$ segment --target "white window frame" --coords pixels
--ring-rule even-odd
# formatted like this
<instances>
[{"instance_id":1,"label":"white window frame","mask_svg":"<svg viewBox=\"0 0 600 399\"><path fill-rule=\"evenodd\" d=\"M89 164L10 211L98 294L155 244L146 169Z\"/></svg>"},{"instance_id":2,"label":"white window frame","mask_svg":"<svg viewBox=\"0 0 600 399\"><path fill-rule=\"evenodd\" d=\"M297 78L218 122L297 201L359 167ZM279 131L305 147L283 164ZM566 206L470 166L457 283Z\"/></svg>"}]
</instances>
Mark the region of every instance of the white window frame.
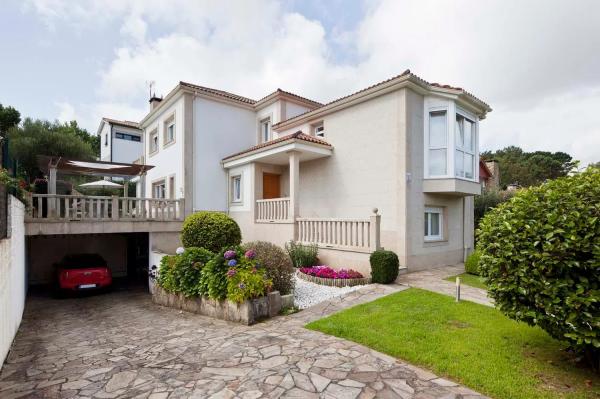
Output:
<instances>
[{"instance_id":1,"label":"white window frame","mask_svg":"<svg viewBox=\"0 0 600 399\"><path fill-rule=\"evenodd\" d=\"M321 138L325 138L325 132L324 123L322 122L318 124L316 124L313 128L313 135L316 137Z\"/></svg>"},{"instance_id":2,"label":"white window frame","mask_svg":"<svg viewBox=\"0 0 600 399\"><path fill-rule=\"evenodd\" d=\"M444 177L448 176L449 166L450 150L449 119L449 115L450 113L448 107L433 107L428 110L427 114L427 118L426 125L427 123L426 136L426 161L425 165L426 169L426 175L429 177ZM436 113L444 113L446 118L445 125L446 131L446 135L445 146L430 146L430 139L431 115ZM443 149L446 153L446 159L445 174L438 175L434 175L430 173L429 155L432 150L441 150Z\"/></svg>"},{"instance_id":3,"label":"white window frame","mask_svg":"<svg viewBox=\"0 0 600 399\"><path fill-rule=\"evenodd\" d=\"M476 152L477 138L477 123L469 116L465 113L457 109L455 114L454 141L455 152L454 153L454 177L461 178L467 180L475 180L478 174L476 170L477 163L476 160L477 156ZM458 122L456 118L461 117L465 120L469 121L472 125L472 132L471 130L473 150L464 147L464 135L463 138L463 143L459 143L457 139L458 135ZM471 155L473 158L473 163L472 165L473 177L466 177L466 170L464 162L466 155ZM457 175L457 168L458 164L457 153L461 152L463 166L462 169L462 175Z\"/></svg>"},{"instance_id":4,"label":"white window frame","mask_svg":"<svg viewBox=\"0 0 600 399\"><path fill-rule=\"evenodd\" d=\"M272 137L272 126L271 117L266 117L268 118L261 119L259 123L259 127L260 143L264 143L270 141ZM265 133L265 126L267 130Z\"/></svg>"},{"instance_id":5,"label":"white window frame","mask_svg":"<svg viewBox=\"0 0 600 399\"><path fill-rule=\"evenodd\" d=\"M424 241L440 241L444 240L444 209L441 207L425 207L424 216L424 228L426 221L427 225L426 231L424 231ZM431 234L431 214L438 214L439 220L439 234L435 235Z\"/></svg>"},{"instance_id":6,"label":"white window frame","mask_svg":"<svg viewBox=\"0 0 600 399\"><path fill-rule=\"evenodd\" d=\"M155 128L149 133L148 147L149 155L152 155L158 152L160 144L159 139L158 130L159 129ZM153 147L154 137L156 137L156 146L154 149Z\"/></svg>"},{"instance_id":7,"label":"white window frame","mask_svg":"<svg viewBox=\"0 0 600 399\"><path fill-rule=\"evenodd\" d=\"M237 174L239 175L235 175L231 176L231 202L234 203L238 204L242 202L242 178L241 174ZM236 186L236 182L238 182L237 189Z\"/></svg>"},{"instance_id":8,"label":"white window frame","mask_svg":"<svg viewBox=\"0 0 600 399\"><path fill-rule=\"evenodd\" d=\"M152 198L159 199L166 199L167 189L167 181L164 177L153 182L152 183ZM157 195L158 192L157 189L162 186L162 196Z\"/></svg>"},{"instance_id":9,"label":"white window frame","mask_svg":"<svg viewBox=\"0 0 600 399\"><path fill-rule=\"evenodd\" d=\"M163 148L164 148L174 143L176 139L176 124L175 115L174 113L168 117L163 123ZM169 133L173 133L171 137Z\"/></svg>"}]
</instances>

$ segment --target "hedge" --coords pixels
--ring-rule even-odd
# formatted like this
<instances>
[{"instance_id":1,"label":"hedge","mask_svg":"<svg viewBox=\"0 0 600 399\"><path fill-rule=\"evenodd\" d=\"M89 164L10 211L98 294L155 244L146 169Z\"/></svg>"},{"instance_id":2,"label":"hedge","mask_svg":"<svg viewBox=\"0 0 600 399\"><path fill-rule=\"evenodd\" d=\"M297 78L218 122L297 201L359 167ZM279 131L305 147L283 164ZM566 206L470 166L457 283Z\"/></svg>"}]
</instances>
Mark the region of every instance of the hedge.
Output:
<instances>
[{"instance_id":1,"label":"hedge","mask_svg":"<svg viewBox=\"0 0 600 399\"><path fill-rule=\"evenodd\" d=\"M233 247L239 245L241 241L241 232L239 226L232 218L225 214L220 212L200 211L189 216L184 220L181 236L181 240L184 247L199 247L204 248L216 253L227 247Z\"/></svg>"}]
</instances>

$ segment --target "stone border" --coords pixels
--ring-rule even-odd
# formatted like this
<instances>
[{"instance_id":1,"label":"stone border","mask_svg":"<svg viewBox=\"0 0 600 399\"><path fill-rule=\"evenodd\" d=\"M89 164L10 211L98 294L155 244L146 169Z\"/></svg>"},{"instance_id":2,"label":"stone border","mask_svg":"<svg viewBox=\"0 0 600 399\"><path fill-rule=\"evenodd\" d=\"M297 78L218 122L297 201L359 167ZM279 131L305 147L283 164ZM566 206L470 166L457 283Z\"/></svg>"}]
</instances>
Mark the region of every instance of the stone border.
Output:
<instances>
[{"instance_id":1,"label":"stone border","mask_svg":"<svg viewBox=\"0 0 600 399\"><path fill-rule=\"evenodd\" d=\"M152 296L153 303L219 319L241 323L247 325L251 325L262 319L277 316L282 307L282 300L278 291L273 291L262 297L245 301L239 304L228 300L216 300L205 297L193 297L187 298L181 294L168 292L158 285L154 285Z\"/></svg>"},{"instance_id":2,"label":"stone border","mask_svg":"<svg viewBox=\"0 0 600 399\"><path fill-rule=\"evenodd\" d=\"M296 276L301 279L310 282L317 284L326 286L339 287L350 287L352 286L369 284L372 282L370 277L357 278L351 279L334 279L324 278L313 276L303 273L299 270L296 271Z\"/></svg>"}]
</instances>

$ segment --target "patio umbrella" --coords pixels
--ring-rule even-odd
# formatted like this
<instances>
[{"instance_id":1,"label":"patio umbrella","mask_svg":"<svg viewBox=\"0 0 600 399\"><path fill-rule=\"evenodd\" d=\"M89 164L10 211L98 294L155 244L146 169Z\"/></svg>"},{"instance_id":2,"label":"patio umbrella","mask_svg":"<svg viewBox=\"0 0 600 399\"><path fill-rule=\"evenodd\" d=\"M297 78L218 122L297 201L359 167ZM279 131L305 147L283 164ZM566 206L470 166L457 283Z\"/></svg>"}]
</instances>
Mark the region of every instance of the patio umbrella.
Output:
<instances>
[{"instance_id":1,"label":"patio umbrella","mask_svg":"<svg viewBox=\"0 0 600 399\"><path fill-rule=\"evenodd\" d=\"M81 184L80 183L79 187L96 188L121 188L124 186L107 180L99 180L97 181Z\"/></svg>"}]
</instances>

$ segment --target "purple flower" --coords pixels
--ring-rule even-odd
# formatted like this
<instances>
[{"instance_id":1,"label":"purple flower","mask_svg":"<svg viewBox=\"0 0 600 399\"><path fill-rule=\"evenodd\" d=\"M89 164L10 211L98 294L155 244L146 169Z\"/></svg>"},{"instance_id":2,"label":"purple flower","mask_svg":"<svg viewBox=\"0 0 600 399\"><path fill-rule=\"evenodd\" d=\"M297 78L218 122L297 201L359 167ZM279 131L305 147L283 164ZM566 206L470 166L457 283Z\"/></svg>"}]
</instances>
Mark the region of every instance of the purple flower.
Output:
<instances>
[{"instance_id":1,"label":"purple flower","mask_svg":"<svg viewBox=\"0 0 600 399\"><path fill-rule=\"evenodd\" d=\"M246 251L245 256L247 259L254 259L256 256L256 252L252 249Z\"/></svg>"},{"instance_id":2,"label":"purple flower","mask_svg":"<svg viewBox=\"0 0 600 399\"><path fill-rule=\"evenodd\" d=\"M232 250L229 250L224 253L224 258L230 260L228 259L232 259L236 257L236 252Z\"/></svg>"},{"instance_id":3,"label":"purple flower","mask_svg":"<svg viewBox=\"0 0 600 399\"><path fill-rule=\"evenodd\" d=\"M229 277L233 277L237 273L235 269L229 269L227 273L228 278Z\"/></svg>"},{"instance_id":4,"label":"purple flower","mask_svg":"<svg viewBox=\"0 0 600 399\"><path fill-rule=\"evenodd\" d=\"M235 259L231 259L230 261L229 259L228 266L233 267L235 267L237 265L237 261Z\"/></svg>"},{"instance_id":5,"label":"purple flower","mask_svg":"<svg viewBox=\"0 0 600 399\"><path fill-rule=\"evenodd\" d=\"M237 286L241 289L245 289L246 287L247 286L243 283L241 283Z\"/></svg>"}]
</instances>

